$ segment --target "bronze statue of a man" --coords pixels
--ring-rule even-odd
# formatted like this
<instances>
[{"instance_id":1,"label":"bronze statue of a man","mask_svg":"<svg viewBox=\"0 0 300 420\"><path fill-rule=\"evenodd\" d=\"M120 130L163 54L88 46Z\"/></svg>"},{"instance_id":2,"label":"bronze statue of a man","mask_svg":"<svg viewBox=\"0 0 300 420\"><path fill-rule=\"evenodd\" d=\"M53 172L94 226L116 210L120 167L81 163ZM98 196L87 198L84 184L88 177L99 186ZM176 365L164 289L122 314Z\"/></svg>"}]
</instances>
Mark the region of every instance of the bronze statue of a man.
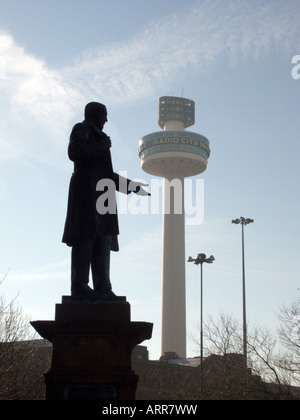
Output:
<instances>
[{"instance_id":1,"label":"bronze statue of a man","mask_svg":"<svg viewBox=\"0 0 300 420\"><path fill-rule=\"evenodd\" d=\"M117 211L98 212L96 206L97 200L106 191L97 191L96 187L98 182L102 180L109 180L114 182L115 190L128 194L132 192L142 195L149 195L142 187L147 185L125 179L125 188L120 188L124 181L118 174L113 171L110 149L112 145L111 140L102 130L107 120L107 110L105 105L95 102L86 104L84 121L75 125L72 130L68 150L68 156L74 163L74 171L70 182L67 214L62 242L72 247L71 260L71 295L79 299L115 301L123 300L123 298L116 296L112 290L110 279L110 250L119 251L117 236L119 232ZM88 286L90 267L92 272L93 289Z\"/></svg>"}]
</instances>

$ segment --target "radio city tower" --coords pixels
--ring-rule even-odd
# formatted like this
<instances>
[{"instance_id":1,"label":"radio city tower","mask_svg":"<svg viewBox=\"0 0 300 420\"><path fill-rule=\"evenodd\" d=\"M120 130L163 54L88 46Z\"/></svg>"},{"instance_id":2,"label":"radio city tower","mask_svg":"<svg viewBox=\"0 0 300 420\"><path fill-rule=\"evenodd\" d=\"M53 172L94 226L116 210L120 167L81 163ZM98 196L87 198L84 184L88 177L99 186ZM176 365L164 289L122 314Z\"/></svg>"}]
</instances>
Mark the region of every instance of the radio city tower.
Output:
<instances>
[{"instance_id":1,"label":"radio city tower","mask_svg":"<svg viewBox=\"0 0 300 420\"><path fill-rule=\"evenodd\" d=\"M184 130L195 123L195 105L194 101L180 97L174 97L164 96L159 99L159 115L158 124L164 130L149 134L141 138L139 142L139 153L142 169L149 174L164 178L163 231L162 282L162 332L161 337L162 341L161 354L175 352L180 358L186 358L186 308L185 285L185 227L184 204L184 178L197 175L205 171L210 153L209 141L202 135Z\"/></svg>"}]
</instances>

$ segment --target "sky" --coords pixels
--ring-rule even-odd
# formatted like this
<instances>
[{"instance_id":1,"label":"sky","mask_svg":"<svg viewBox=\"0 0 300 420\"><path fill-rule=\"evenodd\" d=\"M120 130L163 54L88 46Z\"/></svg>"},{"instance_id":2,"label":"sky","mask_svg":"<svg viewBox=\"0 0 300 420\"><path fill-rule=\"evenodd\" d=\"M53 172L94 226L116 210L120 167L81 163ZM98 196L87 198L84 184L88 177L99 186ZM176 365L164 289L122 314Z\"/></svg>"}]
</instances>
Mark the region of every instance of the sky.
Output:
<instances>
[{"instance_id":1,"label":"sky","mask_svg":"<svg viewBox=\"0 0 300 420\"><path fill-rule=\"evenodd\" d=\"M190 178L189 201L194 204L197 197L197 180L203 180L203 221L190 216L186 228L186 257L204 253L215 256L214 264L204 266L204 316L218 317L221 312L230 314L242 323L241 226L232 224L231 220L242 216L254 219L254 223L245 227L247 314L249 326L259 325L277 331L279 306L291 303L299 293L300 283L299 174L300 149L299 142L300 75L295 56L300 55L300 0L295 0L184 0L0 0L0 279L7 274L0 291L9 300L17 296L18 303L31 320L54 319L55 304L61 302L61 296L70 294L70 248L61 242L65 219L69 182L73 167L67 156L69 136L73 125L82 120L85 103L96 101L107 104L108 120L104 130L111 138L114 170L149 183L149 192L156 178L142 172L137 149L141 136L157 131L158 98L162 96L182 96L196 102L195 125L188 129L209 138L211 151L207 169L203 174ZM161 201L161 193L156 189L150 198L131 196L119 217L120 233L120 253L112 253L111 280L115 293L126 296L131 305L132 321L154 322L152 339L146 342L152 361L160 357L162 252L162 214L151 214L151 200ZM190 358L200 353L190 336L198 334L200 300L199 267L186 263L187 352Z\"/></svg>"}]
</instances>

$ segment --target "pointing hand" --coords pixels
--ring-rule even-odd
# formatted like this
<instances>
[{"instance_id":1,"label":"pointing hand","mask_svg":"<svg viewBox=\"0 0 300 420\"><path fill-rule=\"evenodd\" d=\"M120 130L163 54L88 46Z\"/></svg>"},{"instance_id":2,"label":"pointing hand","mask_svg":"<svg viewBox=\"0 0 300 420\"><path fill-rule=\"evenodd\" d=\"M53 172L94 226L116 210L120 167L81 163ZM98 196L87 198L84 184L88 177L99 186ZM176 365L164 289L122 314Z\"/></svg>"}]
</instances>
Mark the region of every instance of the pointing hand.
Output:
<instances>
[{"instance_id":1,"label":"pointing hand","mask_svg":"<svg viewBox=\"0 0 300 420\"><path fill-rule=\"evenodd\" d=\"M131 181L129 185L129 190L133 192L138 195L143 196L151 196L151 194L146 191L143 187L147 187L149 185L141 182L139 182Z\"/></svg>"}]
</instances>

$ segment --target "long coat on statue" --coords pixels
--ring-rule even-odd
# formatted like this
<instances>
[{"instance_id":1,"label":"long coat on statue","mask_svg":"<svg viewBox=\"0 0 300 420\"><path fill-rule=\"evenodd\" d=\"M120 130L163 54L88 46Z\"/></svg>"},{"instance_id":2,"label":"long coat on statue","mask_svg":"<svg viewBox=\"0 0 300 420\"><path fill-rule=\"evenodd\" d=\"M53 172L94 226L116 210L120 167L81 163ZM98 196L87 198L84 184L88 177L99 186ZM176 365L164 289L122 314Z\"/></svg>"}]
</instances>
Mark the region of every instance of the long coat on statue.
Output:
<instances>
[{"instance_id":1,"label":"long coat on statue","mask_svg":"<svg viewBox=\"0 0 300 420\"><path fill-rule=\"evenodd\" d=\"M114 212L109 211L105 214L99 214L96 208L96 204L101 194L105 194L105 191L96 191L97 182L101 180L109 180L114 181L115 189L114 191L110 191L114 196L115 201L115 191L120 191L120 178L118 174L114 173L112 163L110 150L106 144L110 139L106 134L95 126L85 121L75 125L72 130L68 149L68 153L70 160L74 162L74 172L71 178L69 191L67 215L62 242L66 243L69 247L73 245L74 240L82 238L93 237L93 235L112 235L112 250L118 251L118 244L117 235L119 234L118 219L116 208ZM126 179L125 183L126 187L130 181ZM127 189L122 191L128 194Z\"/></svg>"}]
</instances>

